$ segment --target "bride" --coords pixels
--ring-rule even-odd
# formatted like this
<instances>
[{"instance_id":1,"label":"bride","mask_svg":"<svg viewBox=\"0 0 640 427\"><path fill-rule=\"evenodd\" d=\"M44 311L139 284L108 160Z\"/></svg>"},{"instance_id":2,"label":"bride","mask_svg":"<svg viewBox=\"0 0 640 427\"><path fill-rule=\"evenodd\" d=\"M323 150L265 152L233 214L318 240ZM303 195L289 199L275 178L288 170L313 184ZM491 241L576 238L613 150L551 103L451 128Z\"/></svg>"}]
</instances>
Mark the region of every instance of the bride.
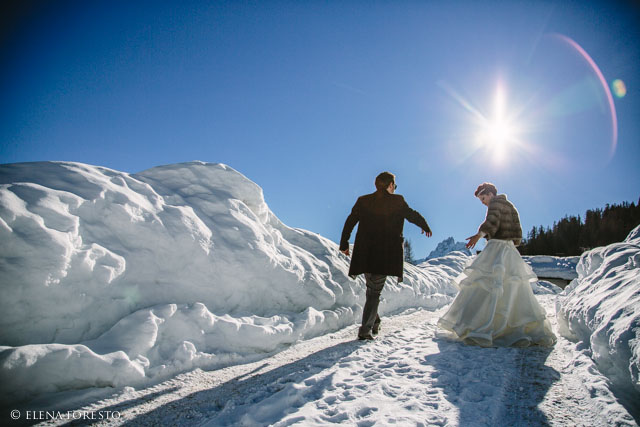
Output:
<instances>
[{"instance_id":1,"label":"bride","mask_svg":"<svg viewBox=\"0 0 640 427\"><path fill-rule=\"evenodd\" d=\"M488 241L486 247L455 281L460 290L447 312L438 320L438 326L453 333L455 337L469 344L484 346L510 346L525 347L531 345L553 346L556 341L545 312L535 298L529 282L538 280L530 267L524 262L516 248L520 244L522 233L518 212L503 193L498 196L496 187L490 183L483 183L476 189L475 196L488 207L485 221L480 226L477 234L468 238L467 248L473 248L481 237L486 237Z\"/></svg>"}]
</instances>

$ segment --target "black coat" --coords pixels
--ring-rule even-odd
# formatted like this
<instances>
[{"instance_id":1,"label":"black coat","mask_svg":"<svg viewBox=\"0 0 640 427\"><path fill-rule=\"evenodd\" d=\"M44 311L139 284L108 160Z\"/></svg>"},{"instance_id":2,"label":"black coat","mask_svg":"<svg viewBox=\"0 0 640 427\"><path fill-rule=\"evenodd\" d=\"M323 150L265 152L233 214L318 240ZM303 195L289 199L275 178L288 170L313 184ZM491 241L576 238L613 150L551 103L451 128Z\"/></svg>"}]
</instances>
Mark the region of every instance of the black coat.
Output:
<instances>
[{"instance_id":1,"label":"black coat","mask_svg":"<svg viewBox=\"0 0 640 427\"><path fill-rule=\"evenodd\" d=\"M403 228L405 219L421 228L426 232L431 231L425 219L416 211L410 208L401 195L390 194L385 190L379 190L374 193L362 196L358 199L346 221L341 235L340 250L348 250L351 233L356 224L359 223L349 271L349 275L354 276L364 273L379 274L397 276L402 281L404 264L403 237Z\"/></svg>"}]
</instances>

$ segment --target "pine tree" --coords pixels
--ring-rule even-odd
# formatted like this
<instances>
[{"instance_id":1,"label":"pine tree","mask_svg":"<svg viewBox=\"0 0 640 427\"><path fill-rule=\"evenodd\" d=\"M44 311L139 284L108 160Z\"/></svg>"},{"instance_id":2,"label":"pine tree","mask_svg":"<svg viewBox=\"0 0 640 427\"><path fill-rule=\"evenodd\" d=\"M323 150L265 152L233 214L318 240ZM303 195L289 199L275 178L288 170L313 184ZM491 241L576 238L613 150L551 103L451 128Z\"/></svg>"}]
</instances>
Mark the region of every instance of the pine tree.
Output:
<instances>
[{"instance_id":1,"label":"pine tree","mask_svg":"<svg viewBox=\"0 0 640 427\"><path fill-rule=\"evenodd\" d=\"M519 249L523 255L562 255L566 256L579 255L588 249L624 240L630 231L640 223L640 198L638 204L625 202L619 205L613 205L607 204L604 209L591 209L586 211L583 222L581 217L567 216L553 223L553 227L545 229L542 225L538 227L533 227Z\"/></svg>"},{"instance_id":2,"label":"pine tree","mask_svg":"<svg viewBox=\"0 0 640 427\"><path fill-rule=\"evenodd\" d=\"M405 239L404 244L404 261L413 264L414 262L414 257L412 247L410 241L411 240Z\"/></svg>"}]
</instances>

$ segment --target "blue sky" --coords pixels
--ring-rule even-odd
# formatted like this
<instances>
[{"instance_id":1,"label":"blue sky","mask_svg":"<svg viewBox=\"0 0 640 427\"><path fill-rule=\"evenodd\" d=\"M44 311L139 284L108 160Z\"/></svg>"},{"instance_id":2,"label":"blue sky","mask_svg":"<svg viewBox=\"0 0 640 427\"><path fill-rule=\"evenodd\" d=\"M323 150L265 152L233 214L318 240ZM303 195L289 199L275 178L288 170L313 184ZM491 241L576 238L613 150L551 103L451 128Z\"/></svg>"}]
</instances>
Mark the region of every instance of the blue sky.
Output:
<instances>
[{"instance_id":1,"label":"blue sky","mask_svg":"<svg viewBox=\"0 0 640 427\"><path fill-rule=\"evenodd\" d=\"M411 223L404 228L417 256L423 257L449 235L461 241L475 232L486 211L472 193L482 181L491 181L518 206L525 234L535 225L549 225L566 215L583 215L587 209L640 198L640 9L631 2L525 1L298 1L232 2L70 1L50 2L26 1L19 9L3 9L0 84L0 163L51 160L77 161L134 173L158 165L195 160L226 163L261 185L270 208L288 225L308 229L338 241L342 226L357 196L373 191L373 178L384 169L397 174L398 191L432 226L434 237L426 240ZM610 90L615 79L624 82L627 94Z\"/></svg>"}]
</instances>

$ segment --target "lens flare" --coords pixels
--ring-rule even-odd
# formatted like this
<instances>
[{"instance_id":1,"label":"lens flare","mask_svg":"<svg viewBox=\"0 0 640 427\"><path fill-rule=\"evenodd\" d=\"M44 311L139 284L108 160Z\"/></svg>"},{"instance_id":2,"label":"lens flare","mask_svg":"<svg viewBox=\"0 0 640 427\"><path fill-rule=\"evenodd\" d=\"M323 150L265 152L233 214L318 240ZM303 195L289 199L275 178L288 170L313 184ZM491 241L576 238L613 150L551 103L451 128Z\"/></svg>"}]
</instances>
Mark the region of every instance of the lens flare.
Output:
<instances>
[{"instance_id":1,"label":"lens flare","mask_svg":"<svg viewBox=\"0 0 640 427\"><path fill-rule=\"evenodd\" d=\"M621 80L617 79L612 82L611 88L612 87L613 94L618 98L622 98L626 95L627 91L625 83Z\"/></svg>"},{"instance_id":2,"label":"lens flare","mask_svg":"<svg viewBox=\"0 0 640 427\"><path fill-rule=\"evenodd\" d=\"M593 167L599 168L609 163L616 151L618 135L618 126L614 98L624 96L626 89L622 80L608 83L598 66L585 50L573 40L560 34L555 33L542 36L521 76L510 75L508 81L498 76L497 86L493 94L487 92L486 84L473 88L470 94L456 90L446 82L439 81L437 85L447 93L452 102L443 105L455 108L450 133L443 141L447 142L443 150L456 165L466 164L475 167L496 167L496 170L505 171L533 167L535 171L547 171L551 173L566 173L583 172ZM491 102L479 104L470 99L486 99L488 94Z\"/></svg>"},{"instance_id":3,"label":"lens flare","mask_svg":"<svg viewBox=\"0 0 640 427\"><path fill-rule=\"evenodd\" d=\"M617 115L612 94L606 81L600 69L588 53L574 40L562 34L554 33L553 36L570 46L581 55L583 59L587 62L597 77L604 90L608 103L612 125L612 136L611 134L612 143L610 149L609 156L612 157L616 150L618 135Z\"/></svg>"}]
</instances>

